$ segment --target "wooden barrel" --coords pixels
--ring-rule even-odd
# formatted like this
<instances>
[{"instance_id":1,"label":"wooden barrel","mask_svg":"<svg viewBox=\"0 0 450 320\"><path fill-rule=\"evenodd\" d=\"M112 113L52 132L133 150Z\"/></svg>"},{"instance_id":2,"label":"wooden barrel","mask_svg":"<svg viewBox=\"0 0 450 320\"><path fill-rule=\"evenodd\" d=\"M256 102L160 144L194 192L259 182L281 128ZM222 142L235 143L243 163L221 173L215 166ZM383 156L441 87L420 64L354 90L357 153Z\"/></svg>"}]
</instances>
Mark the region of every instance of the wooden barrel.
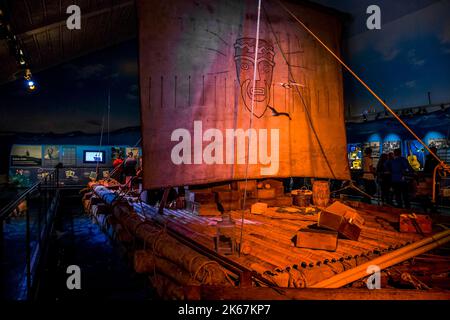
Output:
<instances>
[{"instance_id":1,"label":"wooden barrel","mask_svg":"<svg viewBox=\"0 0 450 320\"><path fill-rule=\"evenodd\" d=\"M319 207L326 207L328 204L330 200L330 190L329 183L330 182L326 181L317 180L313 182L313 204Z\"/></svg>"}]
</instances>

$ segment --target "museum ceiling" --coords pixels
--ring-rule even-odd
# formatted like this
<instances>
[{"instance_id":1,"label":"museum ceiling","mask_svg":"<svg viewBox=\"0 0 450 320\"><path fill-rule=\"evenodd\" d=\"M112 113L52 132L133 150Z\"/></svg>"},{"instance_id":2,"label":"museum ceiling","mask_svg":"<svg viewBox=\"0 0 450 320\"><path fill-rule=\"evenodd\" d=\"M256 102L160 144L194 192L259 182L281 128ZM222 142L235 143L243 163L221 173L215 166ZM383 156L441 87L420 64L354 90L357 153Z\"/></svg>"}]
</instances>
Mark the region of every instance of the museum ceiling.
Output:
<instances>
[{"instance_id":1,"label":"museum ceiling","mask_svg":"<svg viewBox=\"0 0 450 320\"><path fill-rule=\"evenodd\" d=\"M33 73L86 54L127 40L136 36L135 2L131 0L80 0L76 1L70 0L0 0L0 7L4 14L0 18L0 84L18 79L23 77L25 66L20 64L20 55L17 51L22 50L24 59ZM68 30L66 23L70 15L65 12L71 4L76 4L82 9L81 16L81 30ZM5 28L8 23L10 27L9 31ZM15 35L16 39L11 39L11 34Z\"/></svg>"}]
</instances>

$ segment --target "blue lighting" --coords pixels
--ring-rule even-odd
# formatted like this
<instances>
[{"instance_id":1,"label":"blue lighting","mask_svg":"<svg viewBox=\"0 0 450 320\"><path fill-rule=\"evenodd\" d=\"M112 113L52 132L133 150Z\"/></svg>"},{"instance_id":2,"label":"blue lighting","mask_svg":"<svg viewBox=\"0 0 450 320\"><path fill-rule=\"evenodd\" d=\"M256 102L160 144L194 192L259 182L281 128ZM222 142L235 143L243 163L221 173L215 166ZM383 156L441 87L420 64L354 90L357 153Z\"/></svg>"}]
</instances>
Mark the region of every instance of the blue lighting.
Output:
<instances>
[{"instance_id":1,"label":"blue lighting","mask_svg":"<svg viewBox=\"0 0 450 320\"><path fill-rule=\"evenodd\" d=\"M427 133L424 139L425 143L429 144L431 142L428 140L433 139L444 139L445 137L442 133L434 131L432 131Z\"/></svg>"},{"instance_id":2,"label":"blue lighting","mask_svg":"<svg viewBox=\"0 0 450 320\"><path fill-rule=\"evenodd\" d=\"M28 85L29 87L33 87L34 86L34 82L32 81L28 81Z\"/></svg>"},{"instance_id":3,"label":"blue lighting","mask_svg":"<svg viewBox=\"0 0 450 320\"><path fill-rule=\"evenodd\" d=\"M373 134L368 138L368 142L380 142L382 140L380 135L378 134Z\"/></svg>"},{"instance_id":4,"label":"blue lighting","mask_svg":"<svg viewBox=\"0 0 450 320\"><path fill-rule=\"evenodd\" d=\"M391 133L392 134L388 134L384 139L384 141L401 141L401 139L399 135Z\"/></svg>"}]
</instances>

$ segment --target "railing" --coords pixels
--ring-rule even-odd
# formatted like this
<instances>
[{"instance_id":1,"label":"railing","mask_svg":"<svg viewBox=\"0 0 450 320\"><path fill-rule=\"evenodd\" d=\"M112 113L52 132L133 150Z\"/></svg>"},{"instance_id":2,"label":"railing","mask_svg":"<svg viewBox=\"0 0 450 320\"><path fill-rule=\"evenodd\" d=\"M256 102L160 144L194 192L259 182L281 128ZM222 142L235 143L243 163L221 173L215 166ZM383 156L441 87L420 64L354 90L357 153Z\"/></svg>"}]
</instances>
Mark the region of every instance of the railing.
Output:
<instances>
[{"instance_id":1,"label":"railing","mask_svg":"<svg viewBox=\"0 0 450 320\"><path fill-rule=\"evenodd\" d=\"M0 293L1 299L14 300L25 300L33 298L33 294L38 278L39 259L44 253L51 230L53 219L58 205L59 195L57 170L51 172L41 181L34 184L6 206L0 210Z\"/></svg>"}]
</instances>

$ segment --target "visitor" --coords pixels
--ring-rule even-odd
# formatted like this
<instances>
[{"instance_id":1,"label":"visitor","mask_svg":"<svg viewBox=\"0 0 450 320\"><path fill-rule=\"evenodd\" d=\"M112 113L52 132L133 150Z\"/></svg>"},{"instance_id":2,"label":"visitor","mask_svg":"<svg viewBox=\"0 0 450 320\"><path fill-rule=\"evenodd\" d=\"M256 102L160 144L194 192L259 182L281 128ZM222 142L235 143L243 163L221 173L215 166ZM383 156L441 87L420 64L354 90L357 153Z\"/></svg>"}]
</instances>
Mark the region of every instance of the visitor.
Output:
<instances>
[{"instance_id":1,"label":"visitor","mask_svg":"<svg viewBox=\"0 0 450 320\"><path fill-rule=\"evenodd\" d=\"M393 160L394 158L394 152L389 152L388 155L388 160Z\"/></svg>"},{"instance_id":2,"label":"visitor","mask_svg":"<svg viewBox=\"0 0 450 320\"><path fill-rule=\"evenodd\" d=\"M124 181L123 166L124 162L123 157L123 153L118 152L117 157L113 162L113 170L110 176L116 179L121 183L125 182Z\"/></svg>"},{"instance_id":3,"label":"visitor","mask_svg":"<svg viewBox=\"0 0 450 320\"><path fill-rule=\"evenodd\" d=\"M372 150L370 147L365 149L364 153L363 162L363 179L365 192L370 196L372 197L376 192L375 174L375 170L373 165L372 154ZM364 201L368 203L371 203L371 198L365 197Z\"/></svg>"},{"instance_id":4,"label":"visitor","mask_svg":"<svg viewBox=\"0 0 450 320\"><path fill-rule=\"evenodd\" d=\"M128 184L131 178L135 176L136 176L136 169L137 161L135 157L134 156L133 152L130 151L128 154L127 158L124 162L123 166L124 170L124 174L126 178L126 183Z\"/></svg>"},{"instance_id":5,"label":"visitor","mask_svg":"<svg viewBox=\"0 0 450 320\"><path fill-rule=\"evenodd\" d=\"M386 164L388 160L388 154L384 153L381 156L379 161L378 161L376 173L377 173L377 181L380 188L381 196L381 200L383 204L387 204L392 205L392 199L390 190L391 188L391 176L390 172L386 169Z\"/></svg>"},{"instance_id":6,"label":"visitor","mask_svg":"<svg viewBox=\"0 0 450 320\"><path fill-rule=\"evenodd\" d=\"M395 198L398 208L403 208L403 203L406 209L410 209L410 202L408 189L407 176L411 174L414 171L409 164L406 158L401 155L401 149L394 149L394 159L387 161L386 165L386 169L391 175L391 180Z\"/></svg>"},{"instance_id":7,"label":"visitor","mask_svg":"<svg viewBox=\"0 0 450 320\"><path fill-rule=\"evenodd\" d=\"M424 174L427 176L432 176L435 168L439 163L437 159L430 153L426 156L424 168ZM431 146L430 149L436 156L437 154L437 149L435 146Z\"/></svg>"}]
</instances>

